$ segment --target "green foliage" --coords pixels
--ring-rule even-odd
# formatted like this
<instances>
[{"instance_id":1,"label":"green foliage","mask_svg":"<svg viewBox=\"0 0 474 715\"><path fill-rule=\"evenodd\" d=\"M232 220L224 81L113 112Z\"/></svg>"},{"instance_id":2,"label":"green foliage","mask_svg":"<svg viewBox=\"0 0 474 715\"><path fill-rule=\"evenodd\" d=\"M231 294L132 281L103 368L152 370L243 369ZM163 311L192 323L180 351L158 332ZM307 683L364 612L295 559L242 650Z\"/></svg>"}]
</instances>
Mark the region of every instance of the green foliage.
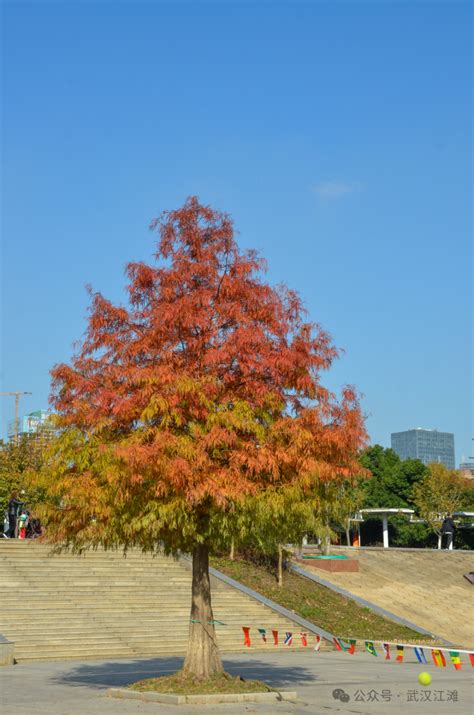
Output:
<instances>
[{"instance_id":1,"label":"green foliage","mask_svg":"<svg viewBox=\"0 0 474 715\"><path fill-rule=\"evenodd\" d=\"M450 511L463 510L470 511L474 510L474 485L470 482L460 478L457 472L451 472L441 465L424 466L419 460L401 460L393 450L376 445L364 450L359 461L363 467L371 472L372 478L360 482L363 498L362 508L413 508L418 516L427 520L427 523L411 523L402 516L389 517L389 525L390 543L395 546L418 547L435 547L437 542L436 534L442 521L438 515ZM381 542L381 527L380 520L366 519L362 526L362 544ZM471 543L471 535L467 530L457 538L460 546L466 546Z\"/></svg>"},{"instance_id":2,"label":"green foliage","mask_svg":"<svg viewBox=\"0 0 474 715\"><path fill-rule=\"evenodd\" d=\"M374 445L363 452L360 459L361 465L372 473L372 477L362 482L363 499L362 508L415 508L412 499L412 489L427 473L427 468L418 460L409 459L404 461L391 449L384 448L379 445ZM389 518L389 527L390 543L395 546L418 546L429 545L431 529L424 524L410 524L406 518L394 516ZM363 544L382 542L381 520L372 519L366 519L361 527Z\"/></svg>"},{"instance_id":3,"label":"green foliage","mask_svg":"<svg viewBox=\"0 0 474 715\"><path fill-rule=\"evenodd\" d=\"M465 486L463 490L460 505L460 510L467 511L474 511L474 484L472 480L465 480Z\"/></svg>"},{"instance_id":4,"label":"green foliage","mask_svg":"<svg viewBox=\"0 0 474 715\"><path fill-rule=\"evenodd\" d=\"M424 479L413 487L413 500L421 518L425 519L434 532L439 534L442 522L447 513L452 513L461 509L468 490L467 483L455 470L450 470L441 464L431 464Z\"/></svg>"},{"instance_id":5,"label":"green foliage","mask_svg":"<svg viewBox=\"0 0 474 715\"><path fill-rule=\"evenodd\" d=\"M413 503L411 496L413 486L427 475L427 468L418 460L408 460L402 461L398 455L391 449L386 449L378 444L364 451L360 459L361 465L372 473L372 478L363 482L364 497L363 504L364 508L412 508Z\"/></svg>"},{"instance_id":6,"label":"green foliage","mask_svg":"<svg viewBox=\"0 0 474 715\"><path fill-rule=\"evenodd\" d=\"M233 524L235 542L239 550L250 549L271 557L276 555L280 544L300 544L305 534L311 534L320 538L323 542L327 539L334 539L338 528L348 528L348 519L361 506L363 494L359 486L348 479L316 483L307 491L297 487L275 489L247 500L246 504L236 508Z\"/></svg>"},{"instance_id":7,"label":"green foliage","mask_svg":"<svg viewBox=\"0 0 474 715\"><path fill-rule=\"evenodd\" d=\"M273 556L277 553L279 545L289 543L299 543L306 532L315 530L319 524L316 501L310 496L305 496L299 488L280 488L247 499L246 503L236 507L234 523L234 538L238 548L244 547L256 550L268 556Z\"/></svg>"},{"instance_id":8,"label":"green foliage","mask_svg":"<svg viewBox=\"0 0 474 715\"><path fill-rule=\"evenodd\" d=\"M405 516L394 516L389 519L389 526L390 542L392 546L407 547L420 547L435 546L436 542L435 536L430 528L427 524L419 523L410 523ZM380 530L380 521L377 528Z\"/></svg>"},{"instance_id":9,"label":"green foliage","mask_svg":"<svg viewBox=\"0 0 474 715\"><path fill-rule=\"evenodd\" d=\"M2 519L13 489L24 493L21 499L27 502L29 506L35 506L42 498L42 491L31 484L31 472L36 471L41 467L43 460L43 449L39 442L25 435L20 437L18 442L0 442L0 515Z\"/></svg>"},{"instance_id":10,"label":"green foliage","mask_svg":"<svg viewBox=\"0 0 474 715\"><path fill-rule=\"evenodd\" d=\"M356 482L346 481L340 486L334 500L332 519L335 524L343 528L348 537L351 526L351 517L360 510L363 504L365 495L364 487L366 479L362 479Z\"/></svg>"}]
</instances>

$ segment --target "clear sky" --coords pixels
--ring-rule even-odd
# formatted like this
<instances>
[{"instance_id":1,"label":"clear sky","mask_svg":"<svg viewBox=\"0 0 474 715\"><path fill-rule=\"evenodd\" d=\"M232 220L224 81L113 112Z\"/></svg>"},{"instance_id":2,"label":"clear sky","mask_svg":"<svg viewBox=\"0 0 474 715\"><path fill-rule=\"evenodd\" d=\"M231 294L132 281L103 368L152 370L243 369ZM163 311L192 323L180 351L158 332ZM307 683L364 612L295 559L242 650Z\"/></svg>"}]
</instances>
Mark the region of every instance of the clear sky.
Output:
<instances>
[{"instance_id":1,"label":"clear sky","mask_svg":"<svg viewBox=\"0 0 474 715\"><path fill-rule=\"evenodd\" d=\"M270 282L284 281L300 292L312 318L323 325L346 352L325 381L332 387L351 382L361 391L371 440L390 446L390 432L420 426L455 432L457 462L472 453L471 238L471 55L472 5L468 2L338 2L107 2L3 2L2 390L30 390L34 395L22 400L21 413L47 407L50 366L68 359L85 326L88 282L116 301L123 300L124 266L129 259L149 259L154 246L148 222L163 210L178 207L191 194L233 215L242 246L258 248L268 260ZM1 397L2 432L13 415L13 398Z\"/></svg>"}]
</instances>

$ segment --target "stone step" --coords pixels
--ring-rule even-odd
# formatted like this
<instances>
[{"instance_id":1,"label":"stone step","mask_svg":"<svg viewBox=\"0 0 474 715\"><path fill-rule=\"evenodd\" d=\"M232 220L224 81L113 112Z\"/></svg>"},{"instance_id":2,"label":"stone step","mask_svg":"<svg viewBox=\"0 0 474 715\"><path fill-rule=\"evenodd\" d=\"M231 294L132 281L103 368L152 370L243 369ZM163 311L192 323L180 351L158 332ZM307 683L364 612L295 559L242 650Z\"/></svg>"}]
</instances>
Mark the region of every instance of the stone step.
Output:
<instances>
[{"instance_id":1,"label":"stone step","mask_svg":"<svg viewBox=\"0 0 474 715\"><path fill-rule=\"evenodd\" d=\"M23 641L27 642L29 637L33 637L37 640L73 639L79 637L95 637L102 633L102 638L114 638L118 637L135 638L160 637L170 633L169 623L162 626L158 624L141 624L135 627L131 624L116 624L108 628L100 628L98 624L94 627L89 623L81 626L72 624L65 629L58 628L54 629L43 626L20 627L20 625L13 627L2 627L3 635L8 636L15 633L18 642ZM227 621L226 625L217 627L218 638L230 635L233 638L242 634L241 626L244 625L254 629L265 627L269 632L272 628L281 631L289 627L284 623L274 622L266 620L263 624L260 619L255 620L247 619L242 623ZM189 622L185 622L182 626L177 624L173 626L173 636L187 638L189 630Z\"/></svg>"},{"instance_id":2,"label":"stone step","mask_svg":"<svg viewBox=\"0 0 474 715\"><path fill-rule=\"evenodd\" d=\"M181 654L185 652L188 637L191 599L191 573L188 562L175 560L161 555L155 558L133 551L125 558L115 552L88 552L83 558L69 554L51 555L46 546L24 543L0 545L1 598L0 632L16 642L16 660L93 659ZM211 577L214 617L227 625L217 628L217 638L223 650L244 652L241 625L247 625L256 631L258 627L299 632L299 627L248 596L231 588L219 580ZM258 648L260 639L254 638Z\"/></svg>"},{"instance_id":3,"label":"stone step","mask_svg":"<svg viewBox=\"0 0 474 715\"><path fill-rule=\"evenodd\" d=\"M79 614L72 611L58 613L55 620L47 615L28 620L15 614L6 615L0 619L0 633L4 627L21 626L24 622L29 627L52 625L60 619L72 625L84 623L100 623L112 626L117 623L129 623L131 627L139 622L149 624L158 623L169 624L185 619L189 623L189 609L181 611L169 612L156 612L126 611L111 613L106 611L86 612ZM278 618L271 611L267 614L256 609L244 611L235 609L238 616L234 618L230 617L228 612L219 610L215 612L214 618L225 623L232 623L237 622L244 625L243 621L255 621L273 623L286 621L282 617Z\"/></svg>"},{"instance_id":4,"label":"stone step","mask_svg":"<svg viewBox=\"0 0 474 715\"><path fill-rule=\"evenodd\" d=\"M48 609L37 610L34 616L31 615L31 609L15 609L3 610L0 619L0 623L8 618L15 617L19 619L26 619L31 622L52 614L55 619L61 615L71 617L89 614L110 614L113 618L129 612L134 617L142 615L158 616L160 614L167 614L168 618L190 612L189 604L173 607L144 607L134 603L131 607L117 605L112 609L106 604L79 608L72 604L68 607L55 607ZM256 604L244 604L236 603L233 609L228 609L215 602L213 609L215 614L228 615L234 612L249 616L253 613L265 612Z\"/></svg>"}]
</instances>

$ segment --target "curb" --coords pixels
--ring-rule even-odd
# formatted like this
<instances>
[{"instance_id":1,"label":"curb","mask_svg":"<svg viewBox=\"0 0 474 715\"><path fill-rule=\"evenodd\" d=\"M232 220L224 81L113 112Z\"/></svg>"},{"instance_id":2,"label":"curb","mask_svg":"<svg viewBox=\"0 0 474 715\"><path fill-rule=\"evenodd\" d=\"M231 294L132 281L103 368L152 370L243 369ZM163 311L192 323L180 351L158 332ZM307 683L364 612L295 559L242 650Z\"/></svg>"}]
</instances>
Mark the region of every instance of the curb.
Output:
<instances>
[{"instance_id":1,"label":"curb","mask_svg":"<svg viewBox=\"0 0 474 715\"><path fill-rule=\"evenodd\" d=\"M129 689L111 688L107 692L107 696L119 699L128 699L139 700L143 702L150 702L163 703L175 705L194 704L207 704L253 702L258 703L262 703L284 701L294 701L298 698L296 691L279 691L233 694L182 695L159 693L134 691Z\"/></svg>"}]
</instances>

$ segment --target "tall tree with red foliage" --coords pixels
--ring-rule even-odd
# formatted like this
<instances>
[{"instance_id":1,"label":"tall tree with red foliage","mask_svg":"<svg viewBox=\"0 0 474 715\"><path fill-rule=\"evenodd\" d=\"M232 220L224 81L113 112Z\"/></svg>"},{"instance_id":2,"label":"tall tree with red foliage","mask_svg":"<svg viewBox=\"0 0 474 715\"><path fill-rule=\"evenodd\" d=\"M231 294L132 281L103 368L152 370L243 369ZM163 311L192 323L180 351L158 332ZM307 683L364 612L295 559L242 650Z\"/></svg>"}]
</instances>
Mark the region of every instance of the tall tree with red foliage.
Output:
<instances>
[{"instance_id":1,"label":"tall tree with red foliage","mask_svg":"<svg viewBox=\"0 0 474 715\"><path fill-rule=\"evenodd\" d=\"M209 577L209 553L231 540L234 513L256 496L298 488L303 498L317 481L347 478L361 471L356 456L366 436L355 390L345 387L339 400L321 384L320 376L338 355L328 333L306 320L298 294L284 287L273 288L262 280L263 260L253 251L241 252L235 240L232 218L189 198L181 209L165 213L151 225L159 236L154 265L133 262L128 265L128 307L114 305L99 293L91 292L91 305L86 334L70 364L58 364L53 370L53 403L62 432L49 461L43 484L51 499L45 514L50 539L74 548L100 545L109 548L138 546L144 549L192 552L193 577L190 634L184 671L203 678L223 670L214 630Z\"/></svg>"}]
</instances>

